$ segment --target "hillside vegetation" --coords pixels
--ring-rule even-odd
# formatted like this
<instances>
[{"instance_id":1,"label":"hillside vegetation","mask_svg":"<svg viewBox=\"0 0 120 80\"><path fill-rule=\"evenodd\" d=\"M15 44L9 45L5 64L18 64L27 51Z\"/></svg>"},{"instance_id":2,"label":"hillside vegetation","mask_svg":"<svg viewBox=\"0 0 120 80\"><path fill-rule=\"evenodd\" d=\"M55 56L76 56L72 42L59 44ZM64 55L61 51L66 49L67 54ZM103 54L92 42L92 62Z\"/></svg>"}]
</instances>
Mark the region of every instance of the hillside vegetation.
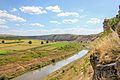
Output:
<instances>
[{"instance_id":1,"label":"hillside vegetation","mask_svg":"<svg viewBox=\"0 0 120 80\"><path fill-rule=\"evenodd\" d=\"M46 76L45 80L120 80L120 40L119 36L120 30L120 15L119 13L116 17L109 19L105 19L105 21L103 23L104 32L100 33L98 37L94 41L90 43L89 48L90 46L90 50L87 55L86 55L80 59L77 60L66 66L65 66L59 70L51 74L47 77Z\"/></svg>"},{"instance_id":2,"label":"hillside vegetation","mask_svg":"<svg viewBox=\"0 0 120 80\"><path fill-rule=\"evenodd\" d=\"M93 68L94 72L92 80L120 80L120 39L119 37L120 33L119 35L120 29L119 31L120 25L119 26L120 20L120 12L117 16L116 14L116 17L109 19L105 19L104 24L104 32L100 34L99 38L95 40L92 44L92 50L95 51L91 54L90 58L90 62Z\"/></svg>"}]
</instances>

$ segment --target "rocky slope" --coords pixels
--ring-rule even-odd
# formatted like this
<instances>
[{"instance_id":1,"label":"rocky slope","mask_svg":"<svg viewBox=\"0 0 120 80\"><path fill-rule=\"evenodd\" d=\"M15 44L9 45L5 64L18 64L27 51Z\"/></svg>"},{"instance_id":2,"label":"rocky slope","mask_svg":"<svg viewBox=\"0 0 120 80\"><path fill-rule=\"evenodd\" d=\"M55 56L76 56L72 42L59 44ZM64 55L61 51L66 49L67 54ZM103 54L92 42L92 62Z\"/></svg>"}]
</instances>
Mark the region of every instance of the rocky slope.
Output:
<instances>
[{"instance_id":1,"label":"rocky slope","mask_svg":"<svg viewBox=\"0 0 120 80\"><path fill-rule=\"evenodd\" d=\"M100 34L99 38L97 39L93 42L92 43L91 47L92 47L93 52L90 57L90 62L92 66L94 73L92 79L93 80L120 80L120 37L119 39L120 35L120 11L119 14L115 16L117 17L115 17L110 19L105 19L103 25L104 23L103 29L104 27L104 32Z\"/></svg>"}]
</instances>

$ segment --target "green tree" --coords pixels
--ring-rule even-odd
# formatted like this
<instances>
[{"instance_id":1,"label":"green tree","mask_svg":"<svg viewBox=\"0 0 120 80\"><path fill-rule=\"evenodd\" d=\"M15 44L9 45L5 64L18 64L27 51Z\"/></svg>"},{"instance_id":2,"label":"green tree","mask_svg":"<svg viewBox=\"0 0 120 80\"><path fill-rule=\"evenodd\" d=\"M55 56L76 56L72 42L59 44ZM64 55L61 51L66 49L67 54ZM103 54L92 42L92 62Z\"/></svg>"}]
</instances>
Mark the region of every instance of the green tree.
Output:
<instances>
[{"instance_id":1,"label":"green tree","mask_svg":"<svg viewBox=\"0 0 120 80\"><path fill-rule=\"evenodd\" d=\"M43 40L42 42L41 40L41 44L44 44Z\"/></svg>"},{"instance_id":2,"label":"green tree","mask_svg":"<svg viewBox=\"0 0 120 80\"><path fill-rule=\"evenodd\" d=\"M48 39L46 42L47 43L49 43Z\"/></svg>"},{"instance_id":3,"label":"green tree","mask_svg":"<svg viewBox=\"0 0 120 80\"><path fill-rule=\"evenodd\" d=\"M5 43L4 39L3 41L2 39L1 43Z\"/></svg>"},{"instance_id":4,"label":"green tree","mask_svg":"<svg viewBox=\"0 0 120 80\"><path fill-rule=\"evenodd\" d=\"M30 44L32 44L32 41L27 42Z\"/></svg>"},{"instance_id":5,"label":"green tree","mask_svg":"<svg viewBox=\"0 0 120 80\"><path fill-rule=\"evenodd\" d=\"M19 37L18 41L20 42L21 40Z\"/></svg>"}]
</instances>

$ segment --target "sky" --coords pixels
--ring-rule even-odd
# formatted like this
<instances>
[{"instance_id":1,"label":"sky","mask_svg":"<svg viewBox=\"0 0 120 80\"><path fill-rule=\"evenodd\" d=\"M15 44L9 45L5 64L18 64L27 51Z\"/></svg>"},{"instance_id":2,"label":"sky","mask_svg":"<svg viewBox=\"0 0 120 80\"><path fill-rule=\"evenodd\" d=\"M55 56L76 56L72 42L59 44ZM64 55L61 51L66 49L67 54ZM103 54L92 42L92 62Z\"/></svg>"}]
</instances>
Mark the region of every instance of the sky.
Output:
<instances>
[{"instance_id":1,"label":"sky","mask_svg":"<svg viewBox=\"0 0 120 80\"><path fill-rule=\"evenodd\" d=\"M102 25L103 27L103 21L105 18L109 18L113 17L117 14L118 10L118 7L120 3L120 0L0 0L0 34L8 34L26 36L42 35L57 34L72 34L83 35L94 34L102 32L103 30Z\"/></svg>"}]
</instances>

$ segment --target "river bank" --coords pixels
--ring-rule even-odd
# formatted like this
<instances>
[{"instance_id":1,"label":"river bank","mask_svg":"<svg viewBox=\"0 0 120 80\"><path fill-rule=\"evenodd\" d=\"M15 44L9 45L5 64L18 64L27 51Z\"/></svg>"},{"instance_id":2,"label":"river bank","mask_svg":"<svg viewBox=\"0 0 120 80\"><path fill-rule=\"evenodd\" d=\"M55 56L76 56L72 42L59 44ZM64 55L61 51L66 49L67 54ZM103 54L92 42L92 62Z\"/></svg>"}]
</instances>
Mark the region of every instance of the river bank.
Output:
<instances>
[{"instance_id":1,"label":"river bank","mask_svg":"<svg viewBox=\"0 0 120 80\"><path fill-rule=\"evenodd\" d=\"M91 67L89 59L91 59L89 57L92 52L90 50L89 52L80 58L63 67L49 75L45 77L46 78L42 80L91 80L92 77L91 77L93 73L92 67Z\"/></svg>"},{"instance_id":2,"label":"river bank","mask_svg":"<svg viewBox=\"0 0 120 80\"><path fill-rule=\"evenodd\" d=\"M17 55L19 59L19 57L25 55L23 56L29 56L31 55L35 58L28 60L20 61L10 62L7 64L0 66L0 75L4 75L10 79L20 75L29 71L44 67L45 66L50 64L61 60L71 56L74 54L75 54L81 50L82 48L83 43L81 44L82 43L70 42L58 42L56 43L49 44L34 48L26 50L27 51L21 52L20 52L16 54L5 55L8 59L12 57L17 58ZM41 57L37 56L39 57L35 56L39 54L40 52L43 55L47 53L47 55ZM30 57L26 57L28 58Z\"/></svg>"},{"instance_id":3,"label":"river bank","mask_svg":"<svg viewBox=\"0 0 120 80\"><path fill-rule=\"evenodd\" d=\"M54 64L49 65L40 69L29 72L17 77L17 78L12 79L15 80L43 80L44 78L45 77L55 71L68 64L80 58L86 54L87 54L88 51L87 50L83 50L79 52L79 53L72 56L63 60L59 61Z\"/></svg>"}]
</instances>

